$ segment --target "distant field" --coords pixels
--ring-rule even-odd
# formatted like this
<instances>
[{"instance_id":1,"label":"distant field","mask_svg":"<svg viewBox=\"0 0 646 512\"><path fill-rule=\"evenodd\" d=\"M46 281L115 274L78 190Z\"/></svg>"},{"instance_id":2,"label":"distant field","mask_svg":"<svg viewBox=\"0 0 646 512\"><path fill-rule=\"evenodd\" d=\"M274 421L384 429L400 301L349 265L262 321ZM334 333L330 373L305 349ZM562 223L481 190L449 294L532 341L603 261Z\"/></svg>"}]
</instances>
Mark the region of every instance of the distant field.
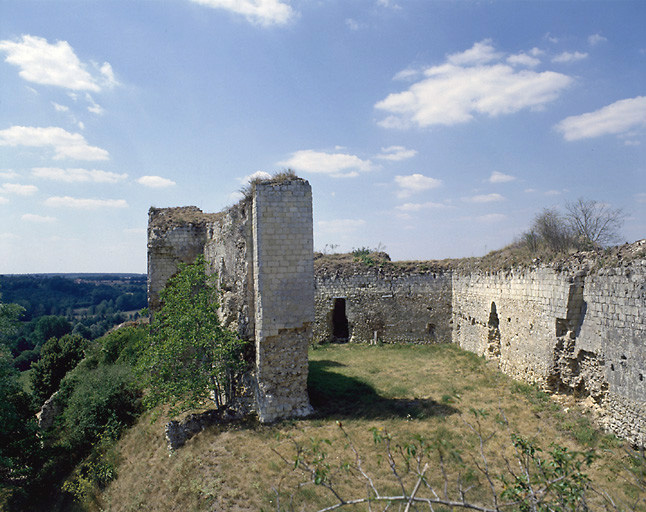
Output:
<instances>
[{"instance_id":1,"label":"distant field","mask_svg":"<svg viewBox=\"0 0 646 512\"><path fill-rule=\"evenodd\" d=\"M449 484L447 492L454 494L457 478L474 487L467 496L474 501L485 500L490 485L475 466L481 464L479 440L471 431L479 424L484 437L489 438L483 449L493 476L506 472L505 458L514 461L510 435L514 431L548 450L552 442L580 452L592 448L602 456L585 470L595 485L632 504L644 496L628 481L645 469L631 464L622 442L595 429L588 418L571 405L569 411L535 388L511 380L481 359L452 345L430 346L392 346L334 345L310 350L310 395L317 414L308 420L287 421L267 426L251 422L230 427L214 427L195 437L170 457L163 438L164 417L152 421L148 414L120 440L116 455L118 477L98 498L93 508L114 511L148 510L153 511L241 511L276 510L276 488L284 506L300 481L293 465L294 441L310 447L312 441L327 439L332 444L322 443L332 478L344 497L365 497L365 485L345 473L333 471L341 462L355 459L336 421L340 421L362 455L363 465L383 491L398 492L385 458L379 456L371 428L394 434L396 441L406 441L416 434L445 447L445 470ZM308 485L293 494L294 510L317 510L336 501L319 486ZM432 456L427 478L443 493L443 478L439 463ZM591 510L600 510L600 496L591 496ZM291 461L287 465L277 453Z\"/></svg>"}]
</instances>

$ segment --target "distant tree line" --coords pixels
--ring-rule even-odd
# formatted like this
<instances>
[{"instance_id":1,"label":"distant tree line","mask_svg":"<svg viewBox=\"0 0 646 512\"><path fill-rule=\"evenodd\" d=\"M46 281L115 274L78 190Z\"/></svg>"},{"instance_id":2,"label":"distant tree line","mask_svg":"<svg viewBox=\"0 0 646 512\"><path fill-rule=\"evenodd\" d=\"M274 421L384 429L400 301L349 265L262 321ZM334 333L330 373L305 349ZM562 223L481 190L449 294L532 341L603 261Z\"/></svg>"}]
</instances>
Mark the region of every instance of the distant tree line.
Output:
<instances>
[{"instance_id":1,"label":"distant tree line","mask_svg":"<svg viewBox=\"0 0 646 512\"><path fill-rule=\"evenodd\" d=\"M38 362L43 345L51 338L58 339L66 335L73 334L87 340L93 340L103 335L112 327L128 319L126 312L138 311L147 306L146 275L127 276L113 275L79 276L12 275L0 277L0 291L5 308L12 308L14 320L18 320L10 331L0 329L0 340L10 351L14 366L20 371L28 371L33 363Z\"/></svg>"}]
</instances>

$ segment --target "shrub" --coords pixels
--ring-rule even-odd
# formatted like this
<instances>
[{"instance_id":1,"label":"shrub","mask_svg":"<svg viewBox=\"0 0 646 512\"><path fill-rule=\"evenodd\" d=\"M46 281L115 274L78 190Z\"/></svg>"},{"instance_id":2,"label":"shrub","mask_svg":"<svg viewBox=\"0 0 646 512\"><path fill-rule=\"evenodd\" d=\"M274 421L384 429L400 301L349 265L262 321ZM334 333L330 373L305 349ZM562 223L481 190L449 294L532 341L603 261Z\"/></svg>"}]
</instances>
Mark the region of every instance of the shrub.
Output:
<instances>
[{"instance_id":1,"label":"shrub","mask_svg":"<svg viewBox=\"0 0 646 512\"><path fill-rule=\"evenodd\" d=\"M62 386L62 393L68 396L62 418L63 433L61 441L74 449L87 449L106 432L112 432L112 436L116 438L124 428L132 423L140 410L140 391L136 384L131 367L123 365L112 365L108 366L99 366L88 371L84 368L70 376L69 383L73 389L70 393L66 385Z\"/></svg>"},{"instance_id":2,"label":"shrub","mask_svg":"<svg viewBox=\"0 0 646 512\"><path fill-rule=\"evenodd\" d=\"M76 335L67 334L59 338L52 338L46 342L41 351L41 359L33 365L32 381L34 398L38 406L42 405L59 387L60 383L67 373L77 365L83 358L87 340Z\"/></svg>"}]
</instances>

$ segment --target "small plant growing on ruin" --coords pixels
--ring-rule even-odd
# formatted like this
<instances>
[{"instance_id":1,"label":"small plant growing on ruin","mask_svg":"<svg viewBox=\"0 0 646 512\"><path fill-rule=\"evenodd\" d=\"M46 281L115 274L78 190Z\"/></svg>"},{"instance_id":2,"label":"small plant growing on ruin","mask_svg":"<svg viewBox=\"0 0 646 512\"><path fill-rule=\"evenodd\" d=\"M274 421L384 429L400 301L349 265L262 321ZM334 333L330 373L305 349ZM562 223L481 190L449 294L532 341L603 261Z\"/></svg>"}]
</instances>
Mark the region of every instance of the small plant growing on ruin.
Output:
<instances>
[{"instance_id":1,"label":"small plant growing on ruin","mask_svg":"<svg viewBox=\"0 0 646 512\"><path fill-rule=\"evenodd\" d=\"M200 255L193 264L180 264L178 273L169 280L164 290L160 293L161 309L153 315L150 333L138 365L139 372L150 389L145 400L150 407L160 403L171 403L171 414L196 407L209 398L219 407L231 402L236 394L236 378L244 368L243 343L236 334L223 328L218 317L219 293L216 275L207 275L205 260Z\"/></svg>"}]
</instances>

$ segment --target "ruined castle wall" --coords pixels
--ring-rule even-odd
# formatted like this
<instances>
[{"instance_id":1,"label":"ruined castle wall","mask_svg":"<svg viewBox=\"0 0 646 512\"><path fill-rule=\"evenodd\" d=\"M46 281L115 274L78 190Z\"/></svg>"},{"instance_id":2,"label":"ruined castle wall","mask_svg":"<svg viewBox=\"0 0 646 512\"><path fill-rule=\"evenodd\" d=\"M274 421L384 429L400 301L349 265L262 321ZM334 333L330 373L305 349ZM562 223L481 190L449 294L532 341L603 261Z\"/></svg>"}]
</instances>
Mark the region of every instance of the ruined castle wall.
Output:
<instances>
[{"instance_id":1,"label":"ruined castle wall","mask_svg":"<svg viewBox=\"0 0 646 512\"><path fill-rule=\"evenodd\" d=\"M463 348L497 361L502 371L518 379L538 383L550 391L570 394L587 402L601 417L601 421L614 432L638 444L646 443L646 388L643 381L646 353L646 269L646 262L637 262L627 268L602 270L595 272L584 270L559 270L547 267L502 272L461 274L453 274L453 341Z\"/></svg>"},{"instance_id":2,"label":"ruined castle wall","mask_svg":"<svg viewBox=\"0 0 646 512\"><path fill-rule=\"evenodd\" d=\"M305 180L276 183L263 183L256 185L253 200L253 275L255 295L256 365L258 387L257 398L258 414L261 421L270 421L280 418L308 415L311 411L307 390L308 360L308 347L311 340L314 317L314 294L312 198L310 185Z\"/></svg>"},{"instance_id":3,"label":"ruined castle wall","mask_svg":"<svg viewBox=\"0 0 646 512\"><path fill-rule=\"evenodd\" d=\"M203 250L206 239L206 224L208 216L204 214L196 207L182 207L178 208L150 208L149 212L148 235L148 296L149 308L154 311L159 305L159 293L165 285L168 279L177 272L178 263L192 263Z\"/></svg>"},{"instance_id":4,"label":"ruined castle wall","mask_svg":"<svg viewBox=\"0 0 646 512\"><path fill-rule=\"evenodd\" d=\"M538 268L504 272L463 274L455 273L453 277L453 341L465 349L490 358L495 358L504 372L521 379L539 382L545 382L550 374L556 338L556 319L566 319L570 284L567 277L549 268Z\"/></svg>"},{"instance_id":5,"label":"ruined castle wall","mask_svg":"<svg viewBox=\"0 0 646 512\"><path fill-rule=\"evenodd\" d=\"M243 338L252 342L254 406L261 421L265 422L287 417L302 416L311 413L307 391L308 358L307 351L312 338L312 327L314 320L314 290L312 215L312 198L310 184L301 178L278 182L263 182L253 186L250 198L218 214L205 214L195 207L151 209L149 215L148 242L148 278L149 306L153 312L159 305L159 292L177 271L179 262L191 263L200 254L204 255L210 272L216 272L222 293L218 312L225 327L235 331Z\"/></svg>"},{"instance_id":6,"label":"ruined castle wall","mask_svg":"<svg viewBox=\"0 0 646 512\"><path fill-rule=\"evenodd\" d=\"M223 327L238 333L243 340L254 341L254 325L253 257L251 208L245 201L225 210L219 218L207 225L206 236L203 253L209 267L209 271L217 274L219 288L221 292L219 313Z\"/></svg>"},{"instance_id":7,"label":"ruined castle wall","mask_svg":"<svg viewBox=\"0 0 646 512\"><path fill-rule=\"evenodd\" d=\"M409 273L370 268L327 274L323 272L316 272L316 311L314 341L319 343L344 339L344 329L340 327L344 313L347 321L347 340L355 342L371 342L375 340L386 343L438 343L451 341L451 273L434 272Z\"/></svg>"},{"instance_id":8,"label":"ruined castle wall","mask_svg":"<svg viewBox=\"0 0 646 512\"><path fill-rule=\"evenodd\" d=\"M646 260L623 267L604 269L586 276L583 296L585 315L576 344L580 349L577 362L583 370L588 362L588 354L601 354L603 358L602 372L598 379L607 390L603 398L602 405L607 414L601 419L607 427L621 436L646 446Z\"/></svg>"}]
</instances>

